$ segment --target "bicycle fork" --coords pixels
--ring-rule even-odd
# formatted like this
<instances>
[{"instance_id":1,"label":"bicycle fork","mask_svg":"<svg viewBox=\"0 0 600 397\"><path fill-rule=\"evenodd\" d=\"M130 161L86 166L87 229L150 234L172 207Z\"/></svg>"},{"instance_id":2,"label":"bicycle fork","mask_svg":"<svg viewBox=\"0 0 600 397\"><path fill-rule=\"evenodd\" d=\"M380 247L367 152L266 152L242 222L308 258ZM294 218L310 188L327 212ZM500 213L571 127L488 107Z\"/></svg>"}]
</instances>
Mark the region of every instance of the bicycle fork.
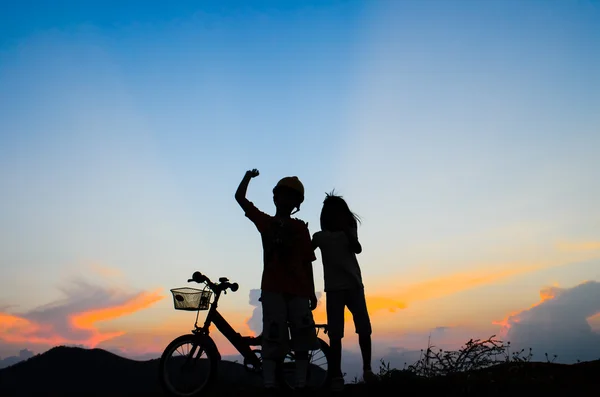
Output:
<instances>
[{"instance_id":1,"label":"bicycle fork","mask_svg":"<svg viewBox=\"0 0 600 397\"><path fill-rule=\"evenodd\" d=\"M187 355L186 360L182 367L183 370L188 369L196 365L198 361L204 352L204 348L202 347L200 343L194 343L194 344L189 354ZM199 354L195 355L197 349L199 349Z\"/></svg>"}]
</instances>

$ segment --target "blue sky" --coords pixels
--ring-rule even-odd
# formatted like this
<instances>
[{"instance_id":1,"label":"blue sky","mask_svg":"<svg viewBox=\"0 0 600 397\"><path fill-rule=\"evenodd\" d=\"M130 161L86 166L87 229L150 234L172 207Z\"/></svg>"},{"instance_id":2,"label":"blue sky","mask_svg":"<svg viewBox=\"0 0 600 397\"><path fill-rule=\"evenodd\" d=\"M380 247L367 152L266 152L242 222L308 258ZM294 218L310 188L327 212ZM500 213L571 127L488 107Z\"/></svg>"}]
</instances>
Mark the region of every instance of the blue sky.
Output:
<instances>
[{"instance_id":1,"label":"blue sky","mask_svg":"<svg viewBox=\"0 0 600 397\"><path fill-rule=\"evenodd\" d=\"M594 1L396 1L108 2L3 2L0 17L0 200L0 311L25 318L31 310L64 301L83 278L102 285L119 296L160 289L167 298L134 314L98 324L100 330L126 329L131 335L150 325L165 339L188 329L189 318L173 311L168 289L182 285L195 269L216 277L226 275L242 284L239 293L228 295L222 306L241 322L252 313L247 294L261 283L261 240L232 197L246 169L258 168L262 174L252 182L247 196L266 212L274 212L270 190L281 176L299 175L308 192L299 215L315 233L324 192L336 188L365 220L359 232L365 249L359 260L375 308L409 306L392 314L377 314L373 322L382 326L381 341L398 346L389 337L453 324L474 332L493 331L493 322L538 303L541 289L554 283L568 289L588 280L600 281L600 218L596 209L600 198L598 153L600 142L600 4ZM314 263L318 289L322 287L320 258Z\"/></svg>"}]
</instances>

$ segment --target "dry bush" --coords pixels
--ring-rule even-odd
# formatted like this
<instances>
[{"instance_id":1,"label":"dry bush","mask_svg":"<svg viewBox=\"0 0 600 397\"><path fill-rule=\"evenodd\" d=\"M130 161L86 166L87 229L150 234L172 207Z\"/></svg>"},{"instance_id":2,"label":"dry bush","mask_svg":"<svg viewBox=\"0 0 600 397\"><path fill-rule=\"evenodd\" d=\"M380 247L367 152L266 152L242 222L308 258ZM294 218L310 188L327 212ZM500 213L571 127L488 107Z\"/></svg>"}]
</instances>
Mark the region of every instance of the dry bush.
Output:
<instances>
[{"instance_id":1,"label":"dry bush","mask_svg":"<svg viewBox=\"0 0 600 397\"><path fill-rule=\"evenodd\" d=\"M399 376L414 376L430 378L430 377L443 376L459 372L464 372L482 369L504 363L523 363L530 362L532 358L532 348L527 351L523 349L514 352L510 351L510 342L504 342L496 339L494 335L485 340L471 339L462 347L455 351L445 351L430 344L426 350L421 349L421 358L413 364L406 366L401 370L393 368L382 360L380 366L378 374L381 380L389 379ZM547 362L551 362L547 354L546 355ZM557 356L553 356L553 362Z\"/></svg>"},{"instance_id":2,"label":"dry bush","mask_svg":"<svg viewBox=\"0 0 600 397\"><path fill-rule=\"evenodd\" d=\"M420 376L430 377L434 376L447 375L458 372L463 372L481 369L502 363L529 362L532 357L532 349L525 355L525 349L510 353L510 342L505 343L499 340L495 339L495 334L486 340L472 339L457 351L445 351L441 349L436 349L435 346L430 345L426 350L422 350L421 358L415 363L407 367L408 370Z\"/></svg>"}]
</instances>

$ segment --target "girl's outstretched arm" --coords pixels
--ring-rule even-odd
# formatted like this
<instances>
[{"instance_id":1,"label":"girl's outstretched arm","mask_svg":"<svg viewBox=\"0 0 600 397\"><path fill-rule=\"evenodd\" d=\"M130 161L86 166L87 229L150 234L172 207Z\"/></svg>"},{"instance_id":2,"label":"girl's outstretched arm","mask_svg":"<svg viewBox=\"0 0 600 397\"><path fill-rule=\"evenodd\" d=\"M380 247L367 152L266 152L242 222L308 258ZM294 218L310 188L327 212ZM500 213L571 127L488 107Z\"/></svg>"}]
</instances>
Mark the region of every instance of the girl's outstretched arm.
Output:
<instances>
[{"instance_id":1,"label":"girl's outstretched arm","mask_svg":"<svg viewBox=\"0 0 600 397\"><path fill-rule=\"evenodd\" d=\"M316 238L316 232L315 235L314 234L311 240L311 243L313 251L317 249L319 247L318 242Z\"/></svg>"},{"instance_id":2,"label":"girl's outstretched arm","mask_svg":"<svg viewBox=\"0 0 600 397\"><path fill-rule=\"evenodd\" d=\"M344 232L349 241L351 251L356 254L360 254L362 251L362 247L358 239L357 233L356 229L348 230L350 229L345 229Z\"/></svg>"}]
</instances>

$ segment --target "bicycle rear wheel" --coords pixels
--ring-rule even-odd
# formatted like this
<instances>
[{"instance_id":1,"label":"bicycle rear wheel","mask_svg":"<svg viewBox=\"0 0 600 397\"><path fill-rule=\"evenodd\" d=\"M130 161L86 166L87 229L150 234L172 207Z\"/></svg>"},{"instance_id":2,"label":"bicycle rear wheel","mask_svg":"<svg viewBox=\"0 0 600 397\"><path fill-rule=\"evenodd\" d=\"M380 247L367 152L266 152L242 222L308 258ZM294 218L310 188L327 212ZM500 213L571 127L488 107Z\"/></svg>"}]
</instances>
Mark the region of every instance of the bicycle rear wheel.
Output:
<instances>
[{"instance_id":1,"label":"bicycle rear wheel","mask_svg":"<svg viewBox=\"0 0 600 397\"><path fill-rule=\"evenodd\" d=\"M320 338L317 338L319 343L319 348L314 350L309 350L309 365L307 373L307 379L306 384L309 389L316 390L322 389L327 385L330 379L330 375L328 367L328 360L330 349L328 344ZM283 364L278 374L282 381L281 383L288 389L293 389L296 384L296 359L294 351L290 350L285 357Z\"/></svg>"},{"instance_id":2,"label":"bicycle rear wheel","mask_svg":"<svg viewBox=\"0 0 600 397\"><path fill-rule=\"evenodd\" d=\"M208 391L213 385L216 379L218 367L218 352L212 343L203 343L202 338L192 334L179 336L167 346L162 355L159 364L159 371L160 383L165 392L174 397L198 397L200 393Z\"/></svg>"}]
</instances>

